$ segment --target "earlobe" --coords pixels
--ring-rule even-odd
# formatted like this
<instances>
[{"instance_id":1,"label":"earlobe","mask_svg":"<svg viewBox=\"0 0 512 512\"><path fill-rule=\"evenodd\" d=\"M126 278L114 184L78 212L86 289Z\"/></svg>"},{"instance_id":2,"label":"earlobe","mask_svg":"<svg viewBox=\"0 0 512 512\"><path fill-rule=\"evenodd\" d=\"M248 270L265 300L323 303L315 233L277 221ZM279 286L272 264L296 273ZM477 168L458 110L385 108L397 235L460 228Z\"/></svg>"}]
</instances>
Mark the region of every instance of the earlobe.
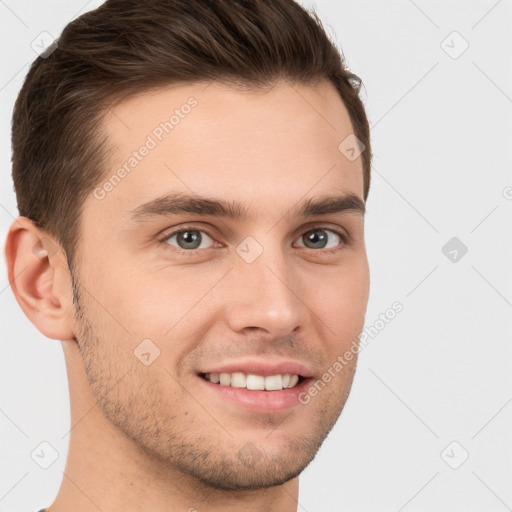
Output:
<instances>
[{"instance_id":1,"label":"earlobe","mask_svg":"<svg viewBox=\"0 0 512 512\"><path fill-rule=\"evenodd\" d=\"M5 250L9 283L18 303L32 323L47 337L60 340L73 339L74 335L71 323L72 315L72 300L71 281L63 251L54 239L36 227L32 221L25 217L18 217L11 226L6 239Z\"/></svg>"}]
</instances>

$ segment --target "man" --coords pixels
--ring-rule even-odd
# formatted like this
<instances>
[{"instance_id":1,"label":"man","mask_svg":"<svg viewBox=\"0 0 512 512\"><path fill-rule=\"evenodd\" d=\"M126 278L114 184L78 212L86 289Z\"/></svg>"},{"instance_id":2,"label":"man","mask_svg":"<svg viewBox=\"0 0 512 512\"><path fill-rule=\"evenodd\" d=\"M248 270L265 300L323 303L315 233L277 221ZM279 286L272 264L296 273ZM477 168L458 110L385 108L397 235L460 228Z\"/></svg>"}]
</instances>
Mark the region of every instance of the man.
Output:
<instances>
[{"instance_id":1,"label":"man","mask_svg":"<svg viewBox=\"0 0 512 512\"><path fill-rule=\"evenodd\" d=\"M291 0L171 0L165 1L111 0L69 24L55 45L33 63L16 103L13 118L13 174L20 216L10 227L5 248L11 287L27 318L47 337L61 341L66 359L71 403L69 451L61 488L47 512L132 511L296 511L299 475L312 460L344 408L357 361L336 362L362 331L369 289L369 273L364 240L364 210L369 188L371 155L368 124L357 83L316 18Z\"/></svg>"}]
</instances>

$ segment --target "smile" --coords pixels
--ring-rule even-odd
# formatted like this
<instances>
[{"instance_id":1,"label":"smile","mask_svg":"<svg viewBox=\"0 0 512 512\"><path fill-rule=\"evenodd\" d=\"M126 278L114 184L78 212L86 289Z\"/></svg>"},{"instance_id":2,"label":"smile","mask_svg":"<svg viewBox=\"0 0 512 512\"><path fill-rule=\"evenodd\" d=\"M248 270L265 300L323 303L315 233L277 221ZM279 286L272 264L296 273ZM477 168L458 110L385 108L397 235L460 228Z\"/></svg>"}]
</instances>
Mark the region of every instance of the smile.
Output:
<instances>
[{"instance_id":1,"label":"smile","mask_svg":"<svg viewBox=\"0 0 512 512\"><path fill-rule=\"evenodd\" d=\"M249 390L260 390L273 391L293 388L300 382L301 376L294 374L281 374L266 376L251 374L246 374L242 372L234 372L232 373L201 373L200 375L204 378L215 384L237 388L245 388Z\"/></svg>"}]
</instances>

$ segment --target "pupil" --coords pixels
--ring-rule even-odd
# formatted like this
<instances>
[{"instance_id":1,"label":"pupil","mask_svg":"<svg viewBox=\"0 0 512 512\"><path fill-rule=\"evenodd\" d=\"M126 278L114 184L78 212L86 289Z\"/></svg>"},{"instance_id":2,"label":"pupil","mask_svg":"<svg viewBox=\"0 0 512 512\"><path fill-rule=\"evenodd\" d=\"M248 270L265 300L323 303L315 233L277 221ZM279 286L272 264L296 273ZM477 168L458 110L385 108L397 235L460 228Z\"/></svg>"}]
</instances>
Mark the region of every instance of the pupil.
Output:
<instances>
[{"instance_id":1,"label":"pupil","mask_svg":"<svg viewBox=\"0 0 512 512\"><path fill-rule=\"evenodd\" d=\"M198 247L201 243L201 236L198 230L188 231L183 231L178 234L177 237L178 244L185 249L194 249Z\"/></svg>"}]
</instances>

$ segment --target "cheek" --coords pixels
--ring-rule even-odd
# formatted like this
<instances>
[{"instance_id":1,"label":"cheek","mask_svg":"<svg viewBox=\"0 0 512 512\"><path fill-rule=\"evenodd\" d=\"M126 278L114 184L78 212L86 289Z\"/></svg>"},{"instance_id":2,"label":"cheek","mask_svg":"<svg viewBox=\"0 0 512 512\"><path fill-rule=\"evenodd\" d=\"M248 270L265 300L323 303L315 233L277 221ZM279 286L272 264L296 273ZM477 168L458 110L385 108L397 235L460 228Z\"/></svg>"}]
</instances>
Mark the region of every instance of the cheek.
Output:
<instances>
[{"instance_id":1,"label":"cheek","mask_svg":"<svg viewBox=\"0 0 512 512\"><path fill-rule=\"evenodd\" d=\"M369 292L369 274L367 260L362 258L357 263L346 267L339 267L330 272L315 276L315 286L310 289L309 299L314 306L314 311L338 336L344 339L348 336L359 334L363 327Z\"/></svg>"},{"instance_id":2,"label":"cheek","mask_svg":"<svg viewBox=\"0 0 512 512\"><path fill-rule=\"evenodd\" d=\"M121 259L110 258L100 269L95 261L88 269L83 267L87 281L83 284L98 306L94 305L93 310L101 317L105 316L104 322L111 324L113 329L119 329L124 332L128 331L134 340L154 337L163 338L168 331L191 311L202 295L206 293L211 286L206 276L199 276L181 269L162 268L157 271L152 265L129 265Z\"/></svg>"},{"instance_id":3,"label":"cheek","mask_svg":"<svg viewBox=\"0 0 512 512\"><path fill-rule=\"evenodd\" d=\"M105 321L110 323L110 330L119 345L128 341L132 351L147 352L159 354L153 366L181 372L181 368L175 364L181 362L191 350L203 340L214 318L209 292L218 280L218 276L211 272L180 268L167 268L156 270L141 267L119 279L117 283L101 284L108 296L107 304L115 320L108 316ZM171 379L164 371L163 376L164 381ZM125 332L119 324L123 325L129 333Z\"/></svg>"}]
</instances>

